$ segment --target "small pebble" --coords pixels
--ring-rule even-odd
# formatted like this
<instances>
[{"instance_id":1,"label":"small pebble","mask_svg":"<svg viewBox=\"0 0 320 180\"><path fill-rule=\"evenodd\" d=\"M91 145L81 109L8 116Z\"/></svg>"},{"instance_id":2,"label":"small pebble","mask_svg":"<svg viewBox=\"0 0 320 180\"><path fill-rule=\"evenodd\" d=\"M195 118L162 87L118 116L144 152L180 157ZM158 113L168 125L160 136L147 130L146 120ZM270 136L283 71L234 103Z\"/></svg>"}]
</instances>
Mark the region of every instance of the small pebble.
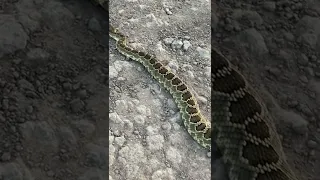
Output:
<instances>
[{"instance_id":1,"label":"small pebble","mask_svg":"<svg viewBox=\"0 0 320 180\"><path fill-rule=\"evenodd\" d=\"M175 49L179 49L183 46L183 42L181 40L177 39L173 41L171 45L172 48Z\"/></svg>"},{"instance_id":2,"label":"small pebble","mask_svg":"<svg viewBox=\"0 0 320 180\"><path fill-rule=\"evenodd\" d=\"M30 114L33 112L33 107L32 106L28 106L26 109L26 112Z\"/></svg>"},{"instance_id":3,"label":"small pebble","mask_svg":"<svg viewBox=\"0 0 320 180\"><path fill-rule=\"evenodd\" d=\"M199 96L197 97L199 101L200 102L204 104L208 104L206 103L208 102L206 98L202 96Z\"/></svg>"},{"instance_id":4,"label":"small pebble","mask_svg":"<svg viewBox=\"0 0 320 180\"><path fill-rule=\"evenodd\" d=\"M313 141L314 140L309 140L307 143L308 147L313 149L317 147L317 142Z\"/></svg>"},{"instance_id":5,"label":"small pebble","mask_svg":"<svg viewBox=\"0 0 320 180\"><path fill-rule=\"evenodd\" d=\"M300 80L304 83L308 83L308 78L307 77L303 75L303 76L300 77Z\"/></svg>"},{"instance_id":6,"label":"small pebble","mask_svg":"<svg viewBox=\"0 0 320 180\"><path fill-rule=\"evenodd\" d=\"M314 149L309 152L309 156L311 157L315 156L315 150Z\"/></svg>"},{"instance_id":7,"label":"small pebble","mask_svg":"<svg viewBox=\"0 0 320 180\"><path fill-rule=\"evenodd\" d=\"M77 93L78 97L83 98L87 97L87 91L84 89L80 89L82 90L78 90Z\"/></svg>"},{"instance_id":8,"label":"small pebble","mask_svg":"<svg viewBox=\"0 0 320 180\"><path fill-rule=\"evenodd\" d=\"M11 158L11 154L8 152L4 152L2 156L1 155L1 160L4 161L9 161Z\"/></svg>"},{"instance_id":9,"label":"small pebble","mask_svg":"<svg viewBox=\"0 0 320 180\"><path fill-rule=\"evenodd\" d=\"M183 50L186 51L192 46L190 42L186 40L184 40L183 43Z\"/></svg>"},{"instance_id":10,"label":"small pebble","mask_svg":"<svg viewBox=\"0 0 320 180\"><path fill-rule=\"evenodd\" d=\"M190 36L184 36L183 39L188 40L192 39L191 38Z\"/></svg>"},{"instance_id":11,"label":"small pebble","mask_svg":"<svg viewBox=\"0 0 320 180\"><path fill-rule=\"evenodd\" d=\"M207 59L211 59L211 56L209 51L200 47L196 47L198 48L196 49L201 57Z\"/></svg>"},{"instance_id":12,"label":"small pebble","mask_svg":"<svg viewBox=\"0 0 320 180\"><path fill-rule=\"evenodd\" d=\"M186 73L188 78L192 79L196 78L195 77L192 71L187 71Z\"/></svg>"},{"instance_id":13,"label":"small pebble","mask_svg":"<svg viewBox=\"0 0 320 180\"><path fill-rule=\"evenodd\" d=\"M171 128L171 124L169 122L165 122L165 123L161 125L161 128L164 130L170 130Z\"/></svg>"},{"instance_id":14,"label":"small pebble","mask_svg":"<svg viewBox=\"0 0 320 180\"><path fill-rule=\"evenodd\" d=\"M171 12L169 8L164 8L165 11L167 15L172 15L174 13Z\"/></svg>"},{"instance_id":15,"label":"small pebble","mask_svg":"<svg viewBox=\"0 0 320 180\"><path fill-rule=\"evenodd\" d=\"M117 145L122 146L126 140L123 136L119 136L121 137L115 137L114 141Z\"/></svg>"},{"instance_id":16,"label":"small pebble","mask_svg":"<svg viewBox=\"0 0 320 180\"><path fill-rule=\"evenodd\" d=\"M173 40L174 42L174 38L166 38L163 40L165 45L169 45L172 44Z\"/></svg>"},{"instance_id":17,"label":"small pebble","mask_svg":"<svg viewBox=\"0 0 320 180\"><path fill-rule=\"evenodd\" d=\"M88 23L88 26L89 30L94 31L101 31L101 26L99 21L95 18L91 18Z\"/></svg>"},{"instance_id":18,"label":"small pebble","mask_svg":"<svg viewBox=\"0 0 320 180\"><path fill-rule=\"evenodd\" d=\"M119 130L115 130L113 133L114 136L116 137L120 137L121 136L121 132Z\"/></svg>"}]
</instances>

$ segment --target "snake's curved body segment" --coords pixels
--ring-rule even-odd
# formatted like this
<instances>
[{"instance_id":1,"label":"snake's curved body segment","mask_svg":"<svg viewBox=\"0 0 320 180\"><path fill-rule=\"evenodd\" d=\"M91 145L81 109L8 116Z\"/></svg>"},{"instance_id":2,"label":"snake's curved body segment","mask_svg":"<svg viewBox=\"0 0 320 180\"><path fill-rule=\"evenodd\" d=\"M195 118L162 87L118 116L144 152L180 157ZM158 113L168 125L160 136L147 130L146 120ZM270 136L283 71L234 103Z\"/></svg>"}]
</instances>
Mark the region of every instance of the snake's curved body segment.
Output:
<instances>
[{"instance_id":1,"label":"snake's curved body segment","mask_svg":"<svg viewBox=\"0 0 320 180\"><path fill-rule=\"evenodd\" d=\"M185 126L188 132L199 144L208 149L211 150L211 124L201 113L197 102L193 94L182 80L178 76L173 73L156 59L155 57L140 51L135 50L131 48L126 45L126 37L122 34L116 29L110 26L109 31L110 37L117 41L116 47L119 52L125 56L138 62L142 64L155 79L164 87L168 90L173 97L179 109Z\"/></svg>"},{"instance_id":2,"label":"snake's curved body segment","mask_svg":"<svg viewBox=\"0 0 320 180\"><path fill-rule=\"evenodd\" d=\"M230 63L226 58L216 50L212 49L212 55L213 59L212 64L212 89L213 93L212 102L213 137L219 148L222 152L224 161L228 169L229 178L233 180L297 180L294 174L291 170L288 164L278 135L273 121L269 115L266 108L262 102L258 100L258 96L252 90L244 78Z\"/></svg>"}]
</instances>

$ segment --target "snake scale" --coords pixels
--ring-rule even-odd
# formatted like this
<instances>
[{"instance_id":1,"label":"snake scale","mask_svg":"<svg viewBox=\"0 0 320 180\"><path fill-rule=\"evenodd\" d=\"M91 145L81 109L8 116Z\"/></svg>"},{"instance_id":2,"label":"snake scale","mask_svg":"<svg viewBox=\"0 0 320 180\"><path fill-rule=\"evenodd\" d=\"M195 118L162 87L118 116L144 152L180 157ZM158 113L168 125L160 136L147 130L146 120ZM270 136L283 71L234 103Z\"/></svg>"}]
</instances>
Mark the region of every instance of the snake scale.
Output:
<instances>
[{"instance_id":1,"label":"snake scale","mask_svg":"<svg viewBox=\"0 0 320 180\"><path fill-rule=\"evenodd\" d=\"M184 82L153 56L131 48L126 43L127 37L119 32L118 30L109 25L109 36L116 41L116 49L125 56L142 64L152 76L164 87L168 90L173 97L180 111L185 126L189 134L202 146L211 150L211 136L212 136L223 156L223 160L226 166L228 174L230 180L298 180L288 164L278 135L273 121L266 108L262 102L258 100L258 97L251 88L245 79L230 63L227 58L220 53L214 48L212 48L212 59L211 63L212 75L212 109L211 114L213 122L209 122L201 113L196 98ZM92 0L96 4L101 5L104 9L108 11L108 1L104 0Z\"/></svg>"}]
</instances>

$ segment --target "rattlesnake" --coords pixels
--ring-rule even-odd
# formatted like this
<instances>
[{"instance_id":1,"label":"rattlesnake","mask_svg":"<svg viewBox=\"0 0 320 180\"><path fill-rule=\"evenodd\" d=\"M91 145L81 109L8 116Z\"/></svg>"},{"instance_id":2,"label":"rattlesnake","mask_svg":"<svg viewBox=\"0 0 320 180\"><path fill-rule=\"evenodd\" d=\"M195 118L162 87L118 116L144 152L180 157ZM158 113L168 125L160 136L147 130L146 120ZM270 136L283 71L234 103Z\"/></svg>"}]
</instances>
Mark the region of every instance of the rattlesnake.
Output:
<instances>
[{"instance_id":1,"label":"rattlesnake","mask_svg":"<svg viewBox=\"0 0 320 180\"><path fill-rule=\"evenodd\" d=\"M211 150L211 136L212 136L223 156L223 159L228 171L229 180L297 180L297 179L287 163L275 126L263 103L258 100L258 96L252 90L244 78L230 63L227 58L217 51L216 49L212 48L212 112L212 127L210 122L201 114L195 97L184 82L161 63L153 56L140 51L134 50L126 45L126 37L110 25L109 32L109 36L116 41L116 48L121 54L142 64L155 79L164 87L168 90L173 97L180 111L185 126L189 134L202 146ZM93 0L98 4L108 11L108 1L104 0Z\"/></svg>"},{"instance_id":2,"label":"rattlesnake","mask_svg":"<svg viewBox=\"0 0 320 180\"><path fill-rule=\"evenodd\" d=\"M276 130L274 123L265 106L260 100L258 95L252 90L245 79L230 63L227 58L217 51L216 49L212 48L212 59L211 63L212 73L212 127L213 137L223 155L223 159L228 169L229 178L233 180L297 180L297 179L286 160L279 137Z\"/></svg>"}]
</instances>

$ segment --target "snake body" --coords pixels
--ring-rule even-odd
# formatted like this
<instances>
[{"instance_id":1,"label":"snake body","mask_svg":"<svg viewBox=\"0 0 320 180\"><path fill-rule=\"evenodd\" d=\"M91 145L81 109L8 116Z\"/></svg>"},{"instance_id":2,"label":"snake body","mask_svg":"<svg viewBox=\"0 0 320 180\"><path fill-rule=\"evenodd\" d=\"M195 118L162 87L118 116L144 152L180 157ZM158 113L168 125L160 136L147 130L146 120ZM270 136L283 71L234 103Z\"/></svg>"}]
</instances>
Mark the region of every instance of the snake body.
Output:
<instances>
[{"instance_id":1,"label":"snake body","mask_svg":"<svg viewBox=\"0 0 320 180\"><path fill-rule=\"evenodd\" d=\"M211 150L211 136L212 136L223 156L224 162L227 168L228 174L230 180L297 180L287 161L278 135L273 121L269 115L266 108L262 102L258 100L257 95L253 92L243 76L231 65L227 58L217 51L216 49L212 48L212 59L211 63L212 69L212 128L210 123L201 113L196 98L184 82L176 75L162 64L153 56L131 48L126 43L127 37L111 26L109 27L109 36L116 41L116 49L125 56L142 64L152 76L155 79L164 87L168 90L173 97L180 111L183 122L188 132L192 137L196 141L202 146ZM107 0L93 0L107 10L108 10Z\"/></svg>"},{"instance_id":2,"label":"snake body","mask_svg":"<svg viewBox=\"0 0 320 180\"><path fill-rule=\"evenodd\" d=\"M199 106L194 95L183 81L169 69L167 68L157 59L155 57L140 51L135 50L131 48L126 45L126 37L122 34L116 29L111 26L109 28L109 33L110 37L117 41L116 47L119 52L125 56L142 64L148 71L152 76L155 79L164 87L168 90L173 97L179 109L185 126L189 134L202 146L211 150L211 123L200 113Z\"/></svg>"},{"instance_id":3,"label":"snake body","mask_svg":"<svg viewBox=\"0 0 320 180\"><path fill-rule=\"evenodd\" d=\"M212 94L212 126L213 137L223 155L223 160L227 167L230 180L297 180L288 163L285 155L283 151L281 142L277 133L274 123L265 106L258 98L258 96L251 88L245 79L230 63L225 56L224 56L215 49L212 49Z\"/></svg>"}]
</instances>

